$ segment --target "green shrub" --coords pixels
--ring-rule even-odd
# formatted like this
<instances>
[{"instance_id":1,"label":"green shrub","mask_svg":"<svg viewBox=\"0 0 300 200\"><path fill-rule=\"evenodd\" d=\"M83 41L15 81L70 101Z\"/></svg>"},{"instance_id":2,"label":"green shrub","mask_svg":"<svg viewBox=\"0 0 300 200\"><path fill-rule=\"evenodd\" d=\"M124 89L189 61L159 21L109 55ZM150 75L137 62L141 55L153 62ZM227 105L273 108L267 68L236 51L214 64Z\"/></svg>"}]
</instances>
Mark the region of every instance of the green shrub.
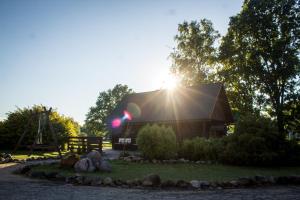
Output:
<instances>
[{"instance_id":1,"label":"green shrub","mask_svg":"<svg viewBox=\"0 0 300 200\"><path fill-rule=\"evenodd\" d=\"M140 151L141 151L145 158L152 159L170 159L176 157L177 148L176 141L176 136L172 128L164 126L159 126L155 124L153 125L147 125L141 128L139 132L138 133L137 140L137 144Z\"/></svg>"},{"instance_id":2,"label":"green shrub","mask_svg":"<svg viewBox=\"0 0 300 200\"><path fill-rule=\"evenodd\" d=\"M294 142L289 141L285 138L283 134L278 133L277 129L274 122L271 119L264 117L250 114L240 117L236 124L234 134L224 137L223 140L224 150L221 155L220 159L223 163L239 165L259 165L263 166L280 165L295 165L300 163L300 145Z\"/></svg>"},{"instance_id":3,"label":"green shrub","mask_svg":"<svg viewBox=\"0 0 300 200\"><path fill-rule=\"evenodd\" d=\"M29 120L32 116L31 112L35 113L39 113L43 111L43 106L34 106L30 108L17 109L17 110L8 113L7 119L0 123L0 149L13 149L27 126L27 135L23 138L22 145L31 145L33 142L38 130L38 125L39 115L34 115L28 127L27 125ZM53 126L54 130L57 134L59 144L63 145L67 140L68 136L77 136L80 125L71 118L60 115L57 111L53 110L50 116L50 120ZM48 144L53 143L52 134L47 126L43 133L43 143Z\"/></svg>"},{"instance_id":4,"label":"green shrub","mask_svg":"<svg viewBox=\"0 0 300 200\"><path fill-rule=\"evenodd\" d=\"M219 156L222 150L222 140L220 139L207 139L199 137L196 137L196 138L188 140L184 140L179 149L179 156L187 159L196 161L197 160L210 160L215 161L219 159Z\"/></svg>"},{"instance_id":5,"label":"green shrub","mask_svg":"<svg viewBox=\"0 0 300 200\"><path fill-rule=\"evenodd\" d=\"M243 165L270 165L278 159L278 153L269 149L266 145L266 139L252 134L243 134L239 135L237 134L233 134L224 138L224 150L221 155L220 158L221 161L228 164Z\"/></svg>"}]
</instances>

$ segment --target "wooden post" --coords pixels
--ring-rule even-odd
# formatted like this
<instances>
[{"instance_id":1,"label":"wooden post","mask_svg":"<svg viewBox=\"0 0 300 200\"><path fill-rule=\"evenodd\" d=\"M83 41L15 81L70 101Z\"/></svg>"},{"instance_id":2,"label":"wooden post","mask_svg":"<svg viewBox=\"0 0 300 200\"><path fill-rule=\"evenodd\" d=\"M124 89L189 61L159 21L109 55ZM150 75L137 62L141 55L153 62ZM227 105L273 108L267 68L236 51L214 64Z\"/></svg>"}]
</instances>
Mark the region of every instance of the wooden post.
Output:
<instances>
[{"instance_id":1,"label":"wooden post","mask_svg":"<svg viewBox=\"0 0 300 200\"><path fill-rule=\"evenodd\" d=\"M27 123L24 127L24 131L18 141L13 151L13 153L15 153L20 145L24 138L24 137L28 131L28 128L31 122L32 122L32 118L35 117L32 115L34 115L31 109L30 111L30 117Z\"/></svg>"},{"instance_id":2,"label":"wooden post","mask_svg":"<svg viewBox=\"0 0 300 200\"><path fill-rule=\"evenodd\" d=\"M55 144L56 149L59 154L60 158L62 158L61 152L59 147L57 139L57 135L55 131L54 130L53 126L50 120L50 116L49 116L52 110L51 106L49 110L47 111L45 107L44 106L44 110L46 113L48 124L49 127L52 134L53 139Z\"/></svg>"},{"instance_id":3,"label":"wooden post","mask_svg":"<svg viewBox=\"0 0 300 200\"><path fill-rule=\"evenodd\" d=\"M100 138L99 139L99 152L102 153L102 149L103 139L102 137Z\"/></svg>"}]
</instances>

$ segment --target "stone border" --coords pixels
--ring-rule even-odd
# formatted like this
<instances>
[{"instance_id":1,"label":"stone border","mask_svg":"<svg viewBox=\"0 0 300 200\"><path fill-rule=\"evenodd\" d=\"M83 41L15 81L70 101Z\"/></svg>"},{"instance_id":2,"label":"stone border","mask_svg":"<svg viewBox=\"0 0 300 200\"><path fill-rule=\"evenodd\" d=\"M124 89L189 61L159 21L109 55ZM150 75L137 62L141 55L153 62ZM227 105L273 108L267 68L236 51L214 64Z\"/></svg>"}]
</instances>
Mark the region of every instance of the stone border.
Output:
<instances>
[{"instance_id":1,"label":"stone border","mask_svg":"<svg viewBox=\"0 0 300 200\"><path fill-rule=\"evenodd\" d=\"M161 181L160 177L154 174L146 176L144 179L123 180L117 179L113 179L110 177L97 177L85 176L78 174L73 175L75 176L64 176L58 172L53 172L33 171L30 169L34 166L48 164L54 164L58 161L53 161L52 163L48 162L42 163L28 164L21 167L17 169L14 173L24 175L30 177L30 178L45 179L53 181L57 181L75 185L99 186L103 187L107 186L112 187L126 188L147 189L170 189L193 190L213 190L228 189L239 188L258 187L280 185L300 185L300 176L282 176L278 177L266 176L244 177L239 178L235 180L227 181L207 181L193 180L189 182L188 181L180 180L175 181L173 180L169 180Z\"/></svg>"}]
</instances>

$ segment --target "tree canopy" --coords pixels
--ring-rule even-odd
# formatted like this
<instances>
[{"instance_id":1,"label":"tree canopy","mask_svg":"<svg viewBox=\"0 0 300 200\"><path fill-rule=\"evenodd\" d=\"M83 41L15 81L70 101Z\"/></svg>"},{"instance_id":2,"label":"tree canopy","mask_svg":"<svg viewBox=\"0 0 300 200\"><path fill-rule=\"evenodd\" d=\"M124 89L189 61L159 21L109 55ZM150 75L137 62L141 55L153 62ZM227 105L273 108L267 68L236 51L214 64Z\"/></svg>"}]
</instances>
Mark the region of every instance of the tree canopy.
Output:
<instances>
[{"instance_id":1,"label":"tree canopy","mask_svg":"<svg viewBox=\"0 0 300 200\"><path fill-rule=\"evenodd\" d=\"M300 95L300 0L266 0L262 1L254 0L245 0L241 12L230 18L229 28L225 36L221 37L221 44L218 46L215 42L219 36L218 32L213 29L212 23L208 20L200 20L200 23L193 21L191 23L185 22L178 25L178 35L174 36L177 43L175 50L171 54L173 65L171 69L175 74L182 74L184 85L190 85L214 81L219 81L224 83L226 87L230 103L233 109L241 114L260 112L268 113L272 117L276 118L278 131L282 133L292 117L287 116L296 113L299 109L299 104L296 103Z\"/></svg>"},{"instance_id":2,"label":"tree canopy","mask_svg":"<svg viewBox=\"0 0 300 200\"><path fill-rule=\"evenodd\" d=\"M242 81L238 86L245 88L248 93L260 104L267 108L273 108L268 110L271 116L276 116L279 131L284 132L284 109L288 102L300 95L299 85L300 53L300 1L296 0L266 0L262 1L252 0L246 0L240 13L230 19L228 33L223 38L220 50L220 58L226 66L227 73L231 76L237 75ZM242 86L245 83L246 87Z\"/></svg>"},{"instance_id":3,"label":"tree canopy","mask_svg":"<svg viewBox=\"0 0 300 200\"><path fill-rule=\"evenodd\" d=\"M178 25L178 33L175 37L175 39L177 46L171 54L171 56L173 63L172 70L176 75L181 77L184 85L191 85L208 82L210 74L213 73L213 67L216 61L217 55L217 50L214 45L216 41L220 36L218 32L213 27L212 22L206 19L203 19L199 22L195 21L189 22L184 22Z\"/></svg>"},{"instance_id":4,"label":"tree canopy","mask_svg":"<svg viewBox=\"0 0 300 200\"><path fill-rule=\"evenodd\" d=\"M133 93L133 90L131 89L126 85L117 84L113 89L110 89L106 91L100 92L100 93L96 101L96 105L91 107L90 108L88 114L87 112L85 123L83 127L83 132L86 132L87 135L103 135L107 132L106 127L106 119L109 114L113 111L117 104L121 101L124 96L128 94Z\"/></svg>"}]
</instances>

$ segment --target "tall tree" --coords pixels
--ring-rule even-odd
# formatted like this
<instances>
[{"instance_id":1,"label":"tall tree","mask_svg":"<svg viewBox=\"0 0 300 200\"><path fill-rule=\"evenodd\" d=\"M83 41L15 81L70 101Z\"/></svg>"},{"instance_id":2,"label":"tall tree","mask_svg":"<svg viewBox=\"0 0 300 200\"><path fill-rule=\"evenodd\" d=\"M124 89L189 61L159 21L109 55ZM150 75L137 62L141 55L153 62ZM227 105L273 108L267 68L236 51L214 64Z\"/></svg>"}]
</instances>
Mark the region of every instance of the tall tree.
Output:
<instances>
[{"instance_id":1,"label":"tall tree","mask_svg":"<svg viewBox=\"0 0 300 200\"><path fill-rule=\"evenodd\" d=\"M133 90L131 89L126 85L117 84L113 89L110 89L106 91L100 92L100 93L97 99L96 104L95 106L90 107L88 114L87 112L85 123L83 127L83 131L87 133L89 135L101 135L105 134L106 130L106 119L107 117L113 110L122 99L125 95L132 93L133 93Z\"/></svg>"},{"instance_id":2,"label":"tall tree","mask_svg":"<svg viewBox=\"0 0 300 200\"><path fill-rule=\"evenodd\" d=\"M218 32L213 28L212 22L206 19L203 19L199 22L195 21L189 22L184 22L178 25L178 33L175 38L177 45L173 52L170 56L173 62L172 68L171 69L175 75L180 76L184 85L193 85L201 83L209 82L209 76L213 70L213 67L215 63L217 54L215 46L214 46L216 41L220 36Z\"/></svg>"},{"instance_id":3,"label":"tall tree","mask_svg":"<svg viewBox=\"0 0 300 200\"><path fill-rule=\"evenodd\" d=\"M254 87L253 91L256 96L260 95L260 102L272 108L271 114L275 116L277 120L278 129L282 134L284 131L284 108L286 103L291 99L300 95L299 88L296 84L299 82L300 54L300 0L245 0L241 12L235 16L231 18L227 35L223 38L223 42L221 46L221 56L224 63L231 64L232 67L228 66L228 72L234 74L238 74L243 83Z\"/></svg>"}]
</instances>

